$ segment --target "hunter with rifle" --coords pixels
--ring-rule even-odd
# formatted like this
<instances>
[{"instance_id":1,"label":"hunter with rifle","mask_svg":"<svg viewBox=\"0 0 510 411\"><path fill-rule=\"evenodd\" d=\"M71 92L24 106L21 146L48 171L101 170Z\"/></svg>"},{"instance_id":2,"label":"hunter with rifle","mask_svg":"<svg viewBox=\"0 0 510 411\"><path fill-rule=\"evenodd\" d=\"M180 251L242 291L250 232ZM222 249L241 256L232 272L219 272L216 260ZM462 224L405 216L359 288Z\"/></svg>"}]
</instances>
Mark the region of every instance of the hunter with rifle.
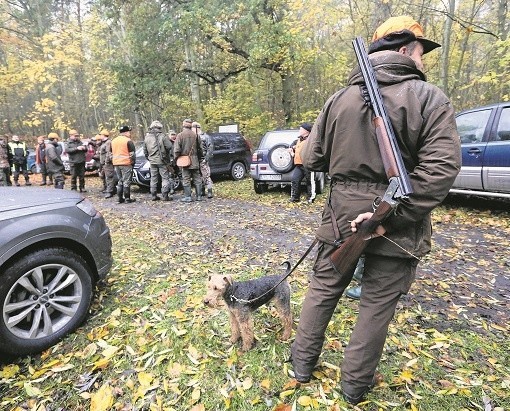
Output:
<instances>
[{"instance_id":1,"label":"hunter with rifle","mask_svg":"<svg viewBox=\"0 0 510 411\"><path fill-rule=\"evenodd\" d=\"M425 81L422 56L441 45L425 38L421 25L409 16L391 17L376 29L367 54L362 39L353 41L358 64L349 77L348 85L329 98L318 117L302 155L303 163L310 170L328 172L331 178L330 194L323 210L322 221L316 235L319 241L318 254L301 313L296 337L291 349L291 359L296 380L302 384L309 381L320 356L327 328L340 297L351 280L358 258L364 252L365 264L358 318L344 353L341 369L341 387L344 398L353 405L361 402L377 380L376 370L382 354L388 328L400 296L408 292L415 277L418 259L430 251L431 233L430 212L444 200L460 169L460 145L452 105L441 90Z\"/></svg>"}]
</instances>

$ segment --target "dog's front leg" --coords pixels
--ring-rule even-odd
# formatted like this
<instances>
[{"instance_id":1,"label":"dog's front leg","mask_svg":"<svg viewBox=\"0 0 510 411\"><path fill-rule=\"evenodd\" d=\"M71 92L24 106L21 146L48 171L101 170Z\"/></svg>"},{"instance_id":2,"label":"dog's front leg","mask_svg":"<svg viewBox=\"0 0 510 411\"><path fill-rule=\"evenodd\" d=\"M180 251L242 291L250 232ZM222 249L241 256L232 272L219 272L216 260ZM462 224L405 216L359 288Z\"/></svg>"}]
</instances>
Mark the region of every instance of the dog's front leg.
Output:
<instances>
[{"instance_id":1,"label":"dog's front leg","mask_svg":"<svg viewBox=\"0 0 510 411\"><path fill-rule=\"evenodd\" d=\"M237 312L233 310L229 310L229 316L231 328L231 336L230 341L233 345L234 344L238 341L241 336L239 323L237 317Z\"/></svg>"},{"instance_id":2,"label":"dog's front leg","mask_svg":"<svg viewBox=\"0 0 510 411\"><path fill-rule=\"evenodd\" d=\"M249 351L253 347L254 341L254 326L253 319L250 313L246 313L241 317L239 322L241 334L242 342L242 351L245 352Z\"/></svg>"}]
</instances>

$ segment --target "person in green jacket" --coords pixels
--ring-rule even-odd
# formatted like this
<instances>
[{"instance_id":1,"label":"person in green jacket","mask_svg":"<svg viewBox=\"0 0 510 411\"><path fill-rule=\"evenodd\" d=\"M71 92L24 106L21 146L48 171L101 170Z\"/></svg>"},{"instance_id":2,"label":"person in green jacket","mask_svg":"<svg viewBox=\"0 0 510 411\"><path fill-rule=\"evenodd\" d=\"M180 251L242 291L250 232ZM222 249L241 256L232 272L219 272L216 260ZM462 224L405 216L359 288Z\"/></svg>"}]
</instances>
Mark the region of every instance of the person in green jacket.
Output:
<instances>
[{"instance_id":1,"label":"person in green jacket","mask_svg":"<svg viewBox=\"0 0 510 411\"><path fill-rule=\"evenodd\" d=\"M369 55L414 193L400 203L394 212L372 234L365 252L365 263L358 317L341 363L341 390L346 401L352 404L361 402L376 380L376 369L381 358L389 325L401 295L407 293L414 279L419 258L431 251L431 211L444 200L460 169L460 140L457 132L453 107L444 93L437 87L425 81L422 56L441 45L425 38L421 25L408 15L389 18L376 30L369 48ZM347 86L329 98L317 119L302 153L303 165L311 170L327 172L331 178L330 194L323 211L322 221L316 234L320 242L313 275L303 304L295 340L291 348L291 359L296 380L302 383L309 381L319 358L325 338L325 332L339 300L352 278L354 269L340 276L332 266L329 257L336 250L338 242L349 237L361 222L372 217L374 199L383 196L388 186L388 181L375 134L372 109L366 104L363 78L357 66L350 75Z\"/></svg>"}]
</instances>

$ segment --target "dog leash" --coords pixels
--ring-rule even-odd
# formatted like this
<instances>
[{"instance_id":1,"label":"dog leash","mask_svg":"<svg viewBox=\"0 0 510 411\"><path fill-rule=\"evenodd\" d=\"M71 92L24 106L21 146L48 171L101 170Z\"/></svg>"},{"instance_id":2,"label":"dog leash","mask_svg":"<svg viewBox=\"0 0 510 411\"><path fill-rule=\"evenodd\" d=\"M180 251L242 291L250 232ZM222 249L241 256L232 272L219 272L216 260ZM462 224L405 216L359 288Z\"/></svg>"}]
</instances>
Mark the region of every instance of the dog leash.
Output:
<instances>
[{"instance_id":1,"label":"dog leash","mask_svg":"<svg viewBox=\"0 0 510 411\"><path fill-rule=\"evenodd\" d=\"M306 251L294 266L294 267L287 272L278 283L268 290L261 295L249 300L246 300L238 298L232 293L230 297L231 301L234 301L245 304L250 304L264 297L272 292L290 276L302 262L312 250L318 242L318 238L315 238L311 245L310 245ZM290 264L287 260L282 264L287 264L290 269Z\"/></svg>"}]
</instances>

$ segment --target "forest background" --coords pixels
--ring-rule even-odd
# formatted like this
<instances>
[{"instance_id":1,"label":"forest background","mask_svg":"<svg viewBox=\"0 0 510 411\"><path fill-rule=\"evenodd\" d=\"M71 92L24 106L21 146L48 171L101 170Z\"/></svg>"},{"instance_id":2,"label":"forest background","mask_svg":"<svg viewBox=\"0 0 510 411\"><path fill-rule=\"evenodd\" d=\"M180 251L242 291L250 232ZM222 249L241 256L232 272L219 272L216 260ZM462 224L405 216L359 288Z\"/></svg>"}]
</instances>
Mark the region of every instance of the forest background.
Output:
<instances>
[{"instance_id":1,"label":"forest background","mask_svg":"<svg viewBox=\"0 0 510 411\"><path fill-rule=\"evenodd\" d=\"M4 134L19 134L29 138L55 131L65 138L69 129L77 128L84 136L94 136L101 128L114 129L124 123L135 125L135 139L140 139L150 121L160 119L167 129L179 129L183 118L190 117L201 122L205 131L216 131L219 125L238 124L241 131L255 146L266 130L295 126L303 121L313 121L327 98L344 85L355 61L351 40L360 34L368 44L375 28L390 15L410 14L424 26L426 36L441 43L444 47L425 56L427 80L442 88L451 99L456 110L510 99L510 64L509 13L507 0L146 0L4 0L0 4L0 130Z\"/></svg>"}]
</instances>

